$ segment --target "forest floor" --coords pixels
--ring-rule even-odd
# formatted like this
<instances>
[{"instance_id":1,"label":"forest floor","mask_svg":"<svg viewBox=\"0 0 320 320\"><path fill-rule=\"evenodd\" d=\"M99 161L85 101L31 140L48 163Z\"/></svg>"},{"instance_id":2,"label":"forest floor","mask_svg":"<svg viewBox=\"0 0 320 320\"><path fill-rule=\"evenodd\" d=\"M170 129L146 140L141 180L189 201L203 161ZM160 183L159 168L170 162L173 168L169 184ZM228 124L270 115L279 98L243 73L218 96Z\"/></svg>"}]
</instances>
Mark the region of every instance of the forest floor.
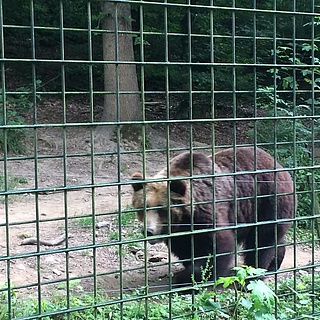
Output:
<instances>
[{"instance_id":1,"label":"forest floor","mask_svg":"<svg viewBox=\"0 0 320 320\"><path fill-rule=\"evenodd\" d=\"M64 131L58 127L47 127L38 129L37 144L37 162L33 157L22 159L13 159L7 162L7 171L10 176L22 177L27 182L17 187L28 191L20 195L10 197L9 202L0 204L3 213L0 218L0 257L13 256L9 263L5 259L0 260L0 284L7 283L9 276L11 285L24 288L15 290L24 294L34 294L40 289L44 297L52 294L52 290L59 290L58 282L81 277L82 286L88 291L92 291L95 285L108 295L118 295L121 289L126 293L130 293L148 284L151 290L163 290L168 286L169 264L168 249L162 244L151 245L138 241L132 244L116 244L119 237L118 210L125 210L131 205L131 185L116 186L118 181L128 182L133 173L142 170L142 155L131 151L138 150L139 146L133 143L123 143L120 158L116 155L96 155L92 157L91 131L89 127L77 126ZM320 259L320 251L305 245L289 245L282 268L284 270L297 266L304 266ZM43 102L39 110L38 123L60 123L62 107L57 103L49 100ZM190 144L188 128L174 123L170 129L170 146L188 148ZM162 152L151 152L146 155L147 174L153 175L161 168L166 166L166 154ZM212 133L212 126L194 125L193 145L204 146L210 144ZM121 228L121 240L130 240L140 238L140 223L130 218ZM40 245L20 245L25 238L34 237L39 233L40 240L53 240L64 234L66 229L70 238L56 246ZM234 136L232 126L222 123L215 127L215 138L219 145L231 143ZM68 105L68 113L72 122L86 122L88 113L86 106L75 102ZM148 138L150 143L159 147L166 145L166 132L164 127L152 128L152 133ZM112 142L107 146L95 145L94 149L95 153L116 150L116 144ZM237 129L237 138L247 142L245 123ZM105 222L105 227L95 228L92 223L92 211L95 215L94 223ZM65 192L60 190L64 185L72 188ZM178 270L182 266L173 264L172 271ZM45 190L36 194L31 191L36 188ZM31 156L34 149L31 140L29 148ZM65 158L55 156L62 155L65 150L69 156ZM99 186L94 188L90 187L93 182ZM97 284L94 280L94 273L97 277Z\"/></svg>"}]
</instances>

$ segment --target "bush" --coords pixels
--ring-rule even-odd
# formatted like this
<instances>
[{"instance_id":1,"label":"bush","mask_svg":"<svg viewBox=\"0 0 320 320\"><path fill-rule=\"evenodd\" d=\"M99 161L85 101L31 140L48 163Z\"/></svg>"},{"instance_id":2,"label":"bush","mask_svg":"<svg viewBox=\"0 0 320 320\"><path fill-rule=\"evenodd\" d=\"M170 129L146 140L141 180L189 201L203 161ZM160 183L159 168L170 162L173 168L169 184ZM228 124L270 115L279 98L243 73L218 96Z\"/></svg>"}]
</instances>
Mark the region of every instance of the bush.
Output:
<instances>
[{"instance_id":1,"label":"bush","mask_svg":"<svg viewBox=\"0 0 320 320\"><path fill-rule=\"evenodd\" d=\"M320 170L311 168L315 165L311 152L312 148L312 142L319 133L320 123L319 119L311 118L312 114L311 105L307 103L296 105L296 106L274 94L274 88L267 87L262 89L258 90L257 107L264 112L264 116L273 120L266 120L262 118L257 121L257 129L256 136L258 144L262 145L270 153L276 156L278 161L285 167L290 168L295 168L304 167L304 169L298 169L293 174L295 181L296 189L298 196L298 204L297 216L309 216L312 211L312 205L311 182L320 182ZM311 219L307 221L299 221L299 225L309 227L311 223ZM251 129L248 134L253 137L255 133Z\"/></svg>"},{"instance_id":2,"label":"bush","mask_svg":"<svg viewBox=\"0 0 320 320\"><path fill-rule=\"evenodd\" d=\"M28 136L28 131L24 128L19 128L19 126L24 125L25 121L24 117L27 112L33 107L33 103L31 100L32 89L28 86L26 86L17 88L17 94L11 95L6 94L4 98L1 93L0 96L0 149L4 151L7 147L7 151L15 153L26 153L26 140ZM18 127L12 128L5 129L5 125L13 125ZM41 81L37 80L35 85L40 87ZM3 105L5 100L5 106Z\"/></svg>"},{"instance_id":3,"label":"bush","mask_svg":"<svg viewBox=\"0 0 320 320\"><path fill-rule=\"evenodd\" d=\"M267 70L273 77L273 81L276 80L276 87L265 87L258 90L256 107L263 111L264 115L268 120L262 118L257 121L257 129L256 138L258 143L263 145L270 153L276 155L277 159L284 166L290 168L298 168L294 172L294 177L298 199L298 207L297 216L309 216L313 211L313 191L319 191L311 187L320 181L320 170L314 167L316 161L312 153L315 141L320 135L320 119L314 116L319 114L320 110L320 101L310 97L310 94L302 93L298 95L297 89L307 89L311 91L312 88L319 89L320 75L320 69L309 67L310 57L314 56L314 63L319 65L319 60L316 56L319 52L318 46L305 43L297 47L295 57L292 48L285 46L279 46L275 52L271 52L284 64L289 66ZM309 228L311 224L311 220L299 221L299 224ZM302 69L294 69L291 65L292 63L302 65ZM253 137L255 133L252 130L248 133ZM293 91L288 93L289 88ZM281 91L281 97L278 95Z\"/></svg>"},{"instance_id":4,"label":"bush","mask_svg":"<svg viewBox=\"0 0 320 320\"><path fill-rule=\"evenodd\" d=\"M67 319L74 320L86 320L90 319L101 320L107 319L120 320L132 319L145 320L147 315L150 320L166 319L170 317L183 320L191 319L195 320L226 319L232 320L239 319L265 320L286 319L302 319L312 315L319 311L320 303L318 296L320 285L320 277L316 274L310 274L283 279L277 283L277 290L273 284L266 283L256 278L264 275L265 270L244 266L234 268L235 276L219 278L214 284L208 284L205 279L201 285L195 283L193 288L199 292L193 295L162 294L146 297L148 292L145 288L137 289L131 294L124 294L122 303L117 299L98 293L94 294L86 292L82 286L79 279L71 281L67 287L65 283L57 284L57 288L53 290L50 300L41 299L41 309L42 319L49 320ZM15 318L27 317L32 319L39 318L39 302L37 298L19 296L11 290L11 311ZM7 290L0 292L0 320L8 317ZM208 285L223 286L223 289L210 291L204 287Z\"/></svg>"}]
</instances>

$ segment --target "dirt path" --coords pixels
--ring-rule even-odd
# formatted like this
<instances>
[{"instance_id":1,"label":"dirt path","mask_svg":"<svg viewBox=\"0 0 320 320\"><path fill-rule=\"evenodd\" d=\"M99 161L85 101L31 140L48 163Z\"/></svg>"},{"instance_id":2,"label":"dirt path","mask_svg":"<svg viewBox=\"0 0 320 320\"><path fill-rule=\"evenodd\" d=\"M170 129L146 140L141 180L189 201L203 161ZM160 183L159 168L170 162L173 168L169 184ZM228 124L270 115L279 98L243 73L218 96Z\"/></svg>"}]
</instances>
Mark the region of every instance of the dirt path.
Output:
<instances>
[{"instance_id":1,"label":"dirt path","mask_svg":"<svg viewBox=\"0 0 320 320\"><path fill-rule=\"evenodd\" d=\"M126 292L131 292L144 285L148 280L149 287L158 290L164 289L168 281L169 268L168 264L169 260L166 247L160 244L153 246L138 241L132 244L119 245L118 211L127 209L131 196L131 188L128 184L120 187L109 185L127 181L133 172L142 170L141 154L123 154L119 160L114 156L76 156L53 158L48 156L63 154L63 142L61 133L54 129L39 131L38 161L30 160L14 160L8 162L8 174L25 178L28 182L18 187L23 191L29 191L10 200L6 207L4 203L0 205L3 213L0 217L0 256L12 256L10 264L5 260L0 261L0 284L7 283L10 276L11 285L26 287L15 291L32 294L39 290L38 284L41 283L41 290L44 295L52 291L52 286L60 286L51 283L82 277L82 283L86 290L92 290L95 284L93 274L97 276L98 288L110 295L116 294L122 289ZM67 134L67 155L74 155L91 152L90 133L83 128L75 128ZM282 268L287 269L297 266L307 265L313 261L312 249L298 245L295 250L291 245L288 249ZM22 239L39 235L40 239L53 239L65 234L65 229L70 237L63 243L54 247L31 245L21 245ZM166 164L166 156L160 153L154 153L147 157L146 162L149 175L156 172ZM137 221L132 221L121 229L121 240L137 239L139 228ZM107 226L98 230L92 226L99 221L108 221ZM62 192L58 190L65 186L71 187L74 191ZM31 191L36 187L44 190L37 196ZM320 253L316 251L313 258L319 261ZM180 266L174 264L171 271L179 270ZM93 182L99 186L92 188ZM144 258L145 251L149 255ZM7 230L6 224L11 225ZM92 212L95 216L93 222Z\"/></svg>"}]
</instances>

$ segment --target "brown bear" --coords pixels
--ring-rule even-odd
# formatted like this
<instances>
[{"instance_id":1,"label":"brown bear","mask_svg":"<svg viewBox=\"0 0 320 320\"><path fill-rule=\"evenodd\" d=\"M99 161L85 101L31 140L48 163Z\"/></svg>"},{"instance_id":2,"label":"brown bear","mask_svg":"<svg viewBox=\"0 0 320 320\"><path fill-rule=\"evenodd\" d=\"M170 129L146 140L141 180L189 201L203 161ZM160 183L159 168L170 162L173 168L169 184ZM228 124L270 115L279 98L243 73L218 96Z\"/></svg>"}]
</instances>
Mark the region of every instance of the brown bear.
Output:
<instances>
[{"instance_id":1,"label":"brown bear","mask_svg":"<svg viewBox=\"0 0 320 320\"><path fill-rule=\"evenodd\" d=\"M261 149L252 147L238 147L223 150L216 153L214 159L198 152L185 152L173 158L170 163L170 173L165 169L161 171L149 182L144 183L141 173L133 174L133 206L137 211L138 219L145 224L145 233L151 244L163 240L183 264L185 269L174 276L174 282L178 284L190 284L192 273L195 281L201 281L202 271L210 263L212 267L212 279L228 275L233 262L233 258L237 245L243 245L244 264L273 271L279 269L285 254L285 235L290 227L295 208L292 179L289 173L270 155Z\"/></svg>"}]
</instances>

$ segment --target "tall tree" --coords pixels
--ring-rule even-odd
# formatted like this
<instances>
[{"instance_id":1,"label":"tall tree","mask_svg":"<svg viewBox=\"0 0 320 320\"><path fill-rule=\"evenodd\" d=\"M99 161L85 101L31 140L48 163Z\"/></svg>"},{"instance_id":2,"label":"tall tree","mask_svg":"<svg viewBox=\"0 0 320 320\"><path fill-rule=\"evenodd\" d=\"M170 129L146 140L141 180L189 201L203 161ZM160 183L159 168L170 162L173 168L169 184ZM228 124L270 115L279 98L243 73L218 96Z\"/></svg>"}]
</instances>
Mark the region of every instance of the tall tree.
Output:
<instances>
[{"instance_id":1,"label":"tall tree","mask_svg":"<svg viewBox=\"0 0 320 320\"><path fill-rule=\"evenodd\" d=\"M131 34L127 32L132 30L131 23L131 11L130 4L126 3L117 3L105 1L102 4L103 19L102 22L102 28L106 31L103 35L102 39L103 43L103 58L106 63L104 67L104 86L106 93L104 99L104 107L101 121L123 121L141 120L141 107L138 83L137 78L136 65L133 63L125 64L120 62L134 62L133 38ZM114 132L115 126L103 126L98 128L98 135L102 135L104 139L110 139ZM124 134L130 134L130 128L123 130Z\"/></svg>"}]
</instances>

